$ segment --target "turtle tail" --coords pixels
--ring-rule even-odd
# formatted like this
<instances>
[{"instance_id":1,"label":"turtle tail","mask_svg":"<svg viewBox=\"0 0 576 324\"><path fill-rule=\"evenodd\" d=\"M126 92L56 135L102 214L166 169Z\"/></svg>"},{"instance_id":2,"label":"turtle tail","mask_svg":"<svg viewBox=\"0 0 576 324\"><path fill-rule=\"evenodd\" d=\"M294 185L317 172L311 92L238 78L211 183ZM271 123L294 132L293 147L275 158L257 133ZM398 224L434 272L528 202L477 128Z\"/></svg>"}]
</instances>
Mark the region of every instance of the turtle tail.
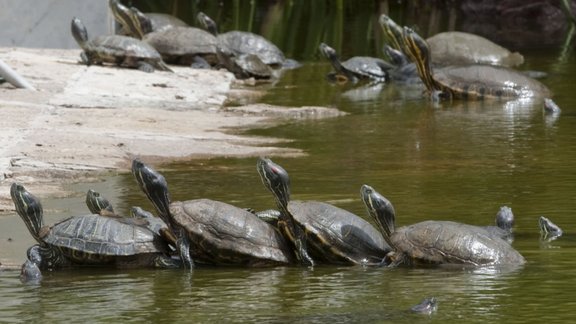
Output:
<instances>
[{"instance_id":1,"label":"turtle tail","mask_svg":"<svg viewBox=\"0 0 576 324\"><path fill-rule=\"evenodd\" d=\"M40 237L40 229L44 226L43 219L43 209L39 199L26 190L23 185L16 183L12 183L10 191L11 197L14 203L17 212L24 222L32 236L35 238L38 243L43 244L43 243Z\"/></svg>"}]
</instances>

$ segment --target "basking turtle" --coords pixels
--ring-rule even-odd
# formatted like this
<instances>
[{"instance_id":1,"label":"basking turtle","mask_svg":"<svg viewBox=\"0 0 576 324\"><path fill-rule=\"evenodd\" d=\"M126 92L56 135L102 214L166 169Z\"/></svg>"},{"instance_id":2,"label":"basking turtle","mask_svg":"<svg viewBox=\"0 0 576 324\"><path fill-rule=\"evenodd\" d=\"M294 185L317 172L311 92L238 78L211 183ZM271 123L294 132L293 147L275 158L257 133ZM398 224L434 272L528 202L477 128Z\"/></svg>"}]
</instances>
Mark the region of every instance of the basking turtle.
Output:
<instances>
[{"instance_id":1,"label":"basking turtle","mask_svg":"<svg viewBox=\"0 0 576 324\"><path fill-rule=\"evenodd\" d=\"M151 27L153 31L160 31L171 28L175 26L182 26L184 27L189 26L186 22L172 15L163 13L144 13L151 21ZM109 7L117 21L122 28L119 32L119 34L134 37L140 36L133 34L129 25L128 26L129 22L118 19L121 16L117 14L120 11L126 11L129 9L124 6L117 0L109 0Z\"/></svg>"},{"instance_id":2,"label":"basking turtle","mask_svg":"<svg viewBox=\"0 0 576 324\"><path fill-rule=\"evenodd\" d=\"M177 249L186 266L190 268L194 268L194 261L218 265L232 265L261 266L287 264L292 262L292 252L284 239L273 226L261 220L251 212L222 202L206 199L198 199L179 202L171 202L166 181L164 177L153 169L138 160L134 160L132 164L132 172L141 188L155 206L160 216L169 227L177 238Z\"/></svg>"},{"instance_id":3,"label":"basking turtle","mask_svg":"<svg viewBox=\"0 0 576 324\"><path fill-rule=\"evenodd\" d=\"M226 47L219 45L217 49L217 54L219 62L229 71L234 74L237 79L245 79L252 78L262 80L266 80L272 78L273 74L272 70L269 66L262 62L260 58L253 54L242 54L236 55Z\"/></svg>"},{"instance_id":4,"label":"basking turtle","mask_svg":"<svg viewBox=\"0 0 576 324\"><path fill-rule=\"evenodd\" d=\"M200 24L213 35L217 37L223 47L228 48L235 56L239 56L247 54L255 55L265 64L275 67L293 67L294 62L287 61L282 51L275 45L264 37L250 32L240 31L231 31L224 33L219 33L216 23L208 16L201 12L197 14L197 19Z\"/></svg>"},{"instance_id":5,"label":"basking turtle","mask_svg":"<svg viewBox=\"0 0 576 324\"><path fill-rule=\"evenodd\" d=\"M273 193L280 213L278 224L279 229L293 244L299 261L304 265L313 266L315 259L322 262L341 264L379 264L390 249L380 233L369 223L363 219L349 212L326 203L313 201L290 201L290 181L288 173L279 165L266 158L259 158L257 165L258 172L265 187Z\"/></svg>"},{"instance_id":6,"label":"basking turtle","mask_svg":"<svg viewBox=\"0 0 576 324\"><path fill-rule=\"evenodd\" d=\"M333 48L324 43L320 43L319 48L322 53L331 63L335 71L334 74L328 74L328 80L335 80L341 82L348 82L355 83L361 80L369 80L379 82L384 82L389 79L387 71L392 69L395 67L381 59L371 57L361 56L353 57L343 62L340 61L336 52Z\"/></svg>"},{"instance_id":7,"label":"basking turtle","mask_svg":"<svg viewBox=\"0 0 576 324\"><path fill-rule=\"evenodd\" d=\"M136 68L145 72L152 72L156 69L163 71L168 71L172 72L168 66L164 63L159 53L151 46L137 39L130 37L117 35L99 36L89 40L86 28L78 18L73 18L71 25L72 34L78 44L82 49L81 59L86 65L108 63L124 67Z\"/></svg>"},{"instance_id":8,"label":"basking turtle","mask_svg":"<svg viewBox=\"0 0 576 324\"><path fill-rule=\"evenodd\" d=\"M511 51L481 36L469 33L454 31L440 33L426 39L431 52L432 64L443 65L451 65L486 64L512 67L523 64L524 58L520 53Z\"/></svg>"},{"instance_id":9,"label":"basking turtle","mask_svg":"<svg viewBox=\"0 0 576 324\"><path fill-rule=\"evenodd\" d=\"M164 240L146 228L120 221L116 218L104 217L95 214L71 217L51 226L43 226L43 210L39 199L26 190L21 184L13 183L10 191L16 210L38 243L31 248L28 253L28 260L35 262L40 269L49 269L75 265L110 265L118 267L180 267L181 263L177 260L173 260L167 255L168 247Z\"/></svg>"},{"instance_id":10,"label":"basking turtle","mask_svg":"<svg viewBox=\"0 0 576 324\"><path fill-rule=\"evenodd\" d=\"M503 67L488 65L449 66L432 70L430 50L425 40L423 39L410 28L404 27L401 37L399 33L399 26L386 16L382 15L379 21L388 39L392 39L391 43L397 44L416 65L421 79L430 93L442 97L468 99L482 99L486 98L507 99L529 98L550 96L550 90L541 83L519 72Z\"/></svg>"},{"instance_id":11,"label":"basking turtle","mask_svg":"<svg viewBox=\"0 0 576 324\"><path fill-rule=\"evenodd\" d=\"M218 42L215 36L204 30L198 28L190 27L175 26L171 28L155 31L153 30L150 18L143 14L135 8L130 8L128 12L121 10L115 13L118 21L127 21L133 33L140 35L143 41L155 48L161 55L164 61L168 63L182 65L192 65L195 61L195 57L199 56L212 65L218 64L216 51Z\"/></svg>"},{"instance_id":12,"label":"basking turtle","mask_svg":"<svg viewBox=\"0 0 576 324\"><path fill-rule=\"evenodd\" d=\"M475 266L482 266L525 263L524 259L510 244L498 237L492 235L486 230L476 226L448 221L426 221L395 229L395 212L391 203L384 197L369 186L363 185L361 189L361 196L370 214L378 224L387 242L395 250L386 256L388 266L394 266L404 264L461 264Z\"/></svg>"},{"instance_id":13,"label":"basking turtle","mask_svg":"<svg viewBox=\"0 0 576 324\"><path fill-rule=\"evenodd\" d=\"M107 217L115 217L120 218L120 221L124 221L132 224L146 227L156 234L164 238L172 247L176 247L176 239L173 234L169 231L168 226L159 217L155 217L152 213L146 211L139 207L132 207L130 215L132 218L121 216L115 213L112 205L109 200L104 197L99 193L91 189L89 189L86 196L86 204L91 213Z\"/></svg>"}]
</instances>

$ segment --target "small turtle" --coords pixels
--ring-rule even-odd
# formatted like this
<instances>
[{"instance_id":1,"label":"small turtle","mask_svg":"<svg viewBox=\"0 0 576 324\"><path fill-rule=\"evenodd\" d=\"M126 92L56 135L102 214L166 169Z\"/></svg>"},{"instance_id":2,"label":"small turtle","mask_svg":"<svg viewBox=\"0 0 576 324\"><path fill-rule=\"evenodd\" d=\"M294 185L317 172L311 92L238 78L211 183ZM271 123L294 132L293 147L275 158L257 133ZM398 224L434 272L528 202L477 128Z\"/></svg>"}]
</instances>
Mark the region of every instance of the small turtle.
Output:
<instances>
[{"instance_id":1,"label":"small turtle","mask_svg":"<svg viewBox=\"0 0 576 324\"><path fill-rule=\"evenodd\" d=\"M201 12L197 14L197 21L210 33L217 37L222 46L231 51L234 56L238 57L244 55L255 55L265 64L269 65L275 68L280 67L285 67L289 68L296 67L297 62L287 61L282 51L275 45L264 37L250 32L240 31L231 31L224 33L219 33L216 23L208 16Z\"/></svg>"},{"instance_id":2,"label":"small turtle","mask_svg":"<svg viewBox=\"0 0 576 324\"><path fill-rule=\"evenodd\" d=\"M363 185L361 189L361 196L370 214L379 226L387 242L394 250L387 255L387 265L392 266L403 264L461 264L473 266L486 266L510 264L524 264L525 260L509 243L500 238L477 226L447 221L426 221L395 229L395 212L391 203L384 197L369 186Z\"/></svg>"},{"instance_id":3,"label":"small turtle","mask_svg":"<svg viewBox=\"0 0 576 324\"><path fill-rule=\"evenodd\" d=\"M155 170L138 160L134 160L132 164L132 172L140 187L157 209L160 216L177 238L177 250L186 266L192 269L195 261L217 265L263 266L288 264L292 262L293 254L287 243L273 226L261 220L251 212L222 202L206 199L198 199L179 202L174 202L170 200L166 179Z\"/></svg>"},{"instance_id":4,"label":"small turtle","mask_svg":"<svg viewBox=\"0 0 576 324\"><path fill-rule=\"evenodd\" d=\"M333 48L324 43L320 43L319 48L322 53L331 63L334 69L334 73L327 76L330 81L335 80L341 83L348 82L355 83L361 80L369 80L377 82L386 82L389 78L388 71L394 68L394 66L381 59L371 57L361 56L353 57L343 62L340 61L336 52Z\"/></svg>"},{"instance_id":5,"label":"small turtle","mask_svg":"<svg viewBox=\"0 0 576 324\"><path fill-rule=\"evenodd\" d=\"M377 229L362 218L342 209L323 202L309 201L290 201L290 179L286 170L279 165L266 158L259 158L257 164L257 170L265 187L273 193L280 213L277 223L278 227L285 237L293 244L297 257L302 265L313 266L316 260L321 262L335 264L349 264L374 265L379 264L390 250L384 239Z\"/></svg>"},{"instance_id":6,"label":"small turtle","mask_svg":"<svg viewBox=\"0 0 576 324\"><path fill-rule=\"evenodd\" d=\"M136 68L145 72L152 72L156 69L163 71L172 71L163 61L159 53L151 46L137 39L125 36L116 35L100 36L89 40L87 30L79 18L73 18L71 25L72 34L78 44L82 48L81 59L86 65L108 63L124 67Z\"/></svg>"},{"instance_id":7,"label":"small turtle","mask_svg":"<svg viewBox=\"0 0 576 324\"><path fill-rule=\"evenodd\" d=\"M234 74L237 79L245 79L252 78L262 80L267 80L272 78L273 72L269 66L262 62L260 58L253 54L242 54L236 55L226 47L219 45L217 49L217 53L220 64L224 66L229 71Z\"/></svg>"},{"instance_id":8,"label":"small turtle","mask_svg":"<svg viewBox=\"0 0 576 324\"><path fill-rule=\"evenodd\" d=\"M68 218L51 226L43 226L43 209L39 199L26 190L21 184L13 183L10 191L17 213L22 219L37 242L28 252L28 259L34 262L42 270L77 265L111 265L117 267L180 267L181 263L167 255L168 247L162 238L152 232L147 228L119 220L113 217L104 217L92 214Z\"/></svg>"}]
</instances>

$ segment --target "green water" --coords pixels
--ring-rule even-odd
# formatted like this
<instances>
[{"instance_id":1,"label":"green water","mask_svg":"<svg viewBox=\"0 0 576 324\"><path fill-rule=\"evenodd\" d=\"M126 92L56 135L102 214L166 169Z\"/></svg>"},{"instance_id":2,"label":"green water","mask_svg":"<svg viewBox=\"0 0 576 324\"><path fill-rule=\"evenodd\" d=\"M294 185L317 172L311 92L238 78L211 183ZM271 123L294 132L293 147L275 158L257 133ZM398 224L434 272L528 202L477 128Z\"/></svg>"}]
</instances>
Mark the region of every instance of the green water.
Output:
<instances>
[{"instance_id":1,"label":"green water","mask_svg":"<svg viewBox=\"0 0 576 324\"><path fill-rule=\"evenodd\" d=\"M350 114L327 120L296 120L271 128L253 130L248 133L290 139L285 145L303 150L307 154L299 158L272 157L274 161L285 167L291 175L293 199L327 201L365 217L366 213L359 198L360 185L369 184L390 199L396 208L398 226L431 219L453 220L479 225L491 224L500 205L511 206L516 217L514 246L528 259L523 267L508 269L394 269L320 266L313 269L282 267L267 269L201 268L193 272L140 270L130 271L84 269L47 273L41 285L22 285L15 271L0 272L0 322L211 322L392 323L437 322L520 323L571 322L576 316L576 272L576 241L573 234L576 184L573 162L576 158L576 100L573 82L576 71L574 52L555 47L524 52L527 62L524 68L549 72L549 76L542 80L555 94L554 98L563 110L558 117L544 115L541 102L458 102L435 105L420 96L420 92L385 84L379 88L344 88L326 83L322 76L331 69L323 62L308 61L303 68L288 72L261 101L266 103L295 106L316 105L335 107ZM262 186L255 170L256 158L236 159L219 158L155 166L166 176L174 201L202 197L225 201L241 207L264 209L275 206L271 196ZM134 204L152 209L130 174L121 174L95 184L80 184L74 187L80 194L92 187L115 199L116 209L124 213ZM0 247L3 255L20 262L32 240L17 216L0 218ZM50 223L66 215L85 213L82 196L44 202L47 210L54 211L46 223ZM550 243L540 242L537 220L540 215L548 217L565 230L566 235ZM427 296L435 296L439 302L438 312L430 317L412 314L406 310Z\"/></svg>"}]
</instances>

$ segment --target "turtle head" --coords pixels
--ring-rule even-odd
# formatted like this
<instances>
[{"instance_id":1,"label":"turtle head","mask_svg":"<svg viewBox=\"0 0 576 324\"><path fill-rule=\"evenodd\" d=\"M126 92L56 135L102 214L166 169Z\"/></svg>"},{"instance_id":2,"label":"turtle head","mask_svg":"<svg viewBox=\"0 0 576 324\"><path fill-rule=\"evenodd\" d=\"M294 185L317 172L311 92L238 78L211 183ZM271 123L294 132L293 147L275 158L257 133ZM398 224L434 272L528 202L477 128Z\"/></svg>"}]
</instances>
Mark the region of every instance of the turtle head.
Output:
<instances>
[{"instance_id":1,"label":"turtle head","mask_svg":"<svg viewBox=\"0 0 576 324\"><path fill-rule=\"evenodd\" d=\"M542 237L551 241L561 236L562 236L563 232L562 229L547 218L543 216L540 216L539 221L539 225Z\"/></svg>"},{"instance_id":2,"label":"turtle head","mask_svg":"<svg viewBox=\"0 0 576 324\"><path fill-rule=\"evenodd\" d=\"M279 165L267 158L260 157L257 162L257 170L264 185L267 189L273 193L277 202L279 209L286 209L287 206L290 199L290 179L287 171Z\"/></svg>"},{"instance_id":3,"label":"turtle head","mask_svg":"<svg viewBox=\"0 0 576 324\"><path fill-rule=\"evenodd\" d=\"M146 165L136 158L132 164L132 172L141 189L153 204L157 210L161 219L167 224L172 224L171 220L169 207L170 203L170 199L167 182L163 176L152 168Z\"/></svg>"},{"instance_id":4,"label":"turtle head","mask_svg":"<svg viewBox=\"0 0 576 324\"><path fill-rule=\"evenodd\" d=\"M26 225L31 234L39 243L43 243L40 237L40 231L43 226L43 209L39 199L26 190L23 185L14 182L11 186L10 191L11 197L14 203L16 211Z\"/></svg>"},{"instance_id":5,"label":"turtle head","mask_svg":"<svg viewBox=\"0 0 576 324\"><path fill-rule=\"evenodd\" d=\"M197 21L209 32L215 36L217 36L218 32L217 24L209 16L202 12L197 13Z\"/></svg>"},{"instance_id":6,"label":"turtle head","mask_svg":"<svg viewBox=\"0 0 576 324\"><path fill-rule=\"evenodd\" d=\"M420 77L429 91L439 90L432 75L431 64L430 50L426 41L413 30L405 26L403 31L404 51L415 64Z\"/></svg>"},{"instance_id":7,"label":"turtle head","mask_svg":"<svg viewBox=\"0 0 576 324\"><path fill-rule=\"evenodd\" d=\"M429 315L437 311L437 300L434 296L429 298L424 299L418 304L412 307L411 306L411 311L417 313L427 315Z\"/></svg>"},{"instance_id":8,"label":"turtle head","mask_svg":"<svg viewBox=\"0 0 576 324\"><path fill-rule=\"evenodd\" d=\"M86 195L86 204L91 213L95 214L99 214L105 216L115 215L113 207L111 203L104 197L100 193L93 190L89 189Z\"/></svg>"},{"instance_id":9,"label":"turtle head","mask_svg":"<svg viewBox=\"0 0 576 324\"><path fill-rule=\"evenodd\" d=\"M338 60L338 56L337 53L334 48L331 47L324 43L322 43L319 45L319 49L322 54L329 60L331 61L336 60Z\"/></svg>"},{"instance_id":10,"label":"turtle head","mask_svg":"<svg viewBox=\"0 0 576 324\"><path fill-rule=\"evenodd\" d=\"M514 224L514 216L511 208L506 206L502 206L498 212L496 216L496 226L510 233L512 232L512 228Z\"/></svg>"},{"instance_id":11,"label":"turtle head","mask_svg":"<svg viewBox=\"0 0 576 324\"><path fill-rule=\"evenodd\" d=\"M389 245L393 247L390 237L395 230L395 211L391 202L371 187L367 185L362 185L361 190L361 198L367 208L368 212L381 229L383 236Z\"/></svg>"},{"instance_id":12,"label":"turtle head","mask_svg":"<svg viewBox=\"0 0 576 324\"><path fill-rule=\"evenodd\" d=\"M135 27L133 24L131 11L127 7L123 5L117 0L109 0L109 7L115 20L122 26L124 30L128 31L131 35L138 35Z\"/></svg>"},{"instance_id":13,"label":"turtle head","mask_svg":"<svg viewBox=\"0 0 576 324\"><path fill-rule=\"evenodd\" d=\"M88 33L86 28L79 18L75 17L74 17L71 22L71 31L72 35L78 44L81 48L84 48L86 43L88 40Z\"/></svg>"},{"instance_id":14,"label":"turtle head","mask_svg":"<svg viewBox=\"0 0 576 324\"><path fill-rule=\"evenodd\" d=\"M403 37L403 33L402 28L391 19L391 18L384 14L382 14L379 19L379 23L381 26L385 36L388 42L394 49L399 50L403 50L402 41Z\"/></svg>"},{"instance_id":15,"label":"turtle head","mask_svg":"<svg viewBox=\"0 0 576 324\"><path fill-rule=\"evenodd\" d=\"M401 51L394 48L388 45L384 45L383 50L385 54L390 60L390 62L396 66L403 66L409 64L408 59L405 54Z\"/></svg>"},{"instance_id":16,"label":"turtle head","mask_svg":"<svg viewBox=\"0 0 576 324\"><path fill-rule=\"evenodd\" d=\"M133 33L133 34L138 36L141 40L145 35L153 31L152 20L147 16L135 7L132 7L129 9L130 13L130 29Z\"/></svg>"}]
</instances>

